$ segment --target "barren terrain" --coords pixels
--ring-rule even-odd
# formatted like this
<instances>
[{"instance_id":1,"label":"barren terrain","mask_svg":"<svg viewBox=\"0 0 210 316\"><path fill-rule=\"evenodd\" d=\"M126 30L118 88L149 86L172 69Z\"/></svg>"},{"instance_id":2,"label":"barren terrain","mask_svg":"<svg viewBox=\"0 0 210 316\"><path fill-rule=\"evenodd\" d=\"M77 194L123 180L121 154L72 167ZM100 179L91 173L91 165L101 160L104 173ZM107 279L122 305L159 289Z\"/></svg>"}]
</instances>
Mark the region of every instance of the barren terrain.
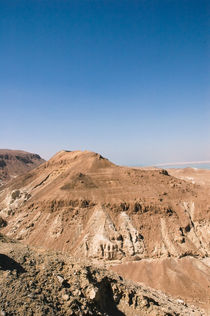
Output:
<instances>
[{"instance_id":1,"label":"barren terrain","mask_svg":"<svg viewBox=\"0 0 210 316\"><path fill-rule=\"evenodd\" d=\"M204 315L202 311L195 307L189 305L180 300L175 300L159 292L137 284L124 280L118 276L103 269L86 262L80 262L63 254L29 248L0 235L0 315L25 315L29 316L48 315L114 315L123 316L142 315L163 316L190 315L195 316Z\"/></svg>"},{"instance_id":2,"label":"barren terrain","mask_svg":"<svg viewBox=\"0 0 210 316\"><path fill-rule=\"evenodd\" d=\"M196 183L203 186L207 186L210 187L210 170L194 168L172 169L172 168L167 171L172 175L176 177L192 183Z\"/></svg>"},{"instance_id":3,"label":"barren terrain","mask_svg":"<svg viewBox=\"0 0 210 316\"><path fill-rule=\"evenodd\" d=\"M0 196L0 224L2 233L12 238L16 238L24 244L62 252L80 260L88 260L94 264L103 265L118 272L126 278L137 282L141 282L168 295L204 309L208 314L210 288L208 260L210 251L210 198L207 180L203 183L197 172L196 181L189 179L190 173L159 169L130 168L118 166L96 153L85 151L77 151L71 152L61 151L49 160L22 176L18 177L8 184L1 187ZM206 179L205 173L202 178Z\"/></svg>"}]
</instances>

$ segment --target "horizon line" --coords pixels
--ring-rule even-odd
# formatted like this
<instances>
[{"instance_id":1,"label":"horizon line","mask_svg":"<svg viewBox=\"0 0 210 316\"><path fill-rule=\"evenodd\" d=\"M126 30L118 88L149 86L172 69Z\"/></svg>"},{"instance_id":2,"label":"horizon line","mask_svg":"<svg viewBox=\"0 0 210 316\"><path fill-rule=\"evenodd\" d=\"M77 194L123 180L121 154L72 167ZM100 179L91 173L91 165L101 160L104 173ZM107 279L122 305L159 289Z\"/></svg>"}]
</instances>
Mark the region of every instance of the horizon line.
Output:
<instances>
[{"instance_id":1,"label":"horizon line","mask_svg":"<svg viewBox=\"0 0 210 316\"><path fill-rule=\"evenodd\" d=\"M206 164L210 163L210 160L207 160L203 161L198 161L182 162L176 162L164 163L156 164L153 166L166 166L177 165L181 165L196 164Z\"/></svg>"}]
</instances>

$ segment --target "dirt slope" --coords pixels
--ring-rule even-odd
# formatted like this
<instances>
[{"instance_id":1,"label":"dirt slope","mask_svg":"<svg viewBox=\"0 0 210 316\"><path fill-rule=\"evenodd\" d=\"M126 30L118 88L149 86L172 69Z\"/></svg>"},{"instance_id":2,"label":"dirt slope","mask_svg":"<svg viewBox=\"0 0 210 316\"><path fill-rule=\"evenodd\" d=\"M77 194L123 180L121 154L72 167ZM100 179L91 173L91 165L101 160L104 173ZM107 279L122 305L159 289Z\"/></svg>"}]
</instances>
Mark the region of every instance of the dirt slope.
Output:
<instances>
[{"instance_id":1,"label":"dirt slope","mask_svg":"<svg viewBox=\"0 0 210 316\"><path fill-rule=\"evenodd\" d=\"M38 166L42 163L45 162L40 156L36 154L30 153L24 151L16 150L0 149L0 186L19 175L23 174L32 169Z\"/></svg>"},{"instance_id":2,"label":"dirt slope","mask_svg":"<svg viewBox=\"0 0 210 316\"><path fill-rule=\"evenodd\" d=\"M136 282L141 282L146 285L171 295L177 299L181 299L192 304L202 307L210 313L210 267L198 259L189 256L180 259L174 258L150 259L145 259L138 262L129 262L111 267L111 270L117 272L122 276Z\"/></svg>"},{"instance_id":3,"label":"dirt slope","mask_svg":"<svg viewBox=\"0 0 210 316\"><path fill-rule=\"evenodd\" d=\"M74 259L60 253L56 253L42 250L35 250L4 238L0 235L0 315L7 315L27 316L62 315L105 315L149 316L189 315L194 316L205 315L202 310L186 304L179 300L174 300L161 293L125 280L112 273L104 269L91 265L87 262L79 263Z\"/></svg>"}]
</instances>

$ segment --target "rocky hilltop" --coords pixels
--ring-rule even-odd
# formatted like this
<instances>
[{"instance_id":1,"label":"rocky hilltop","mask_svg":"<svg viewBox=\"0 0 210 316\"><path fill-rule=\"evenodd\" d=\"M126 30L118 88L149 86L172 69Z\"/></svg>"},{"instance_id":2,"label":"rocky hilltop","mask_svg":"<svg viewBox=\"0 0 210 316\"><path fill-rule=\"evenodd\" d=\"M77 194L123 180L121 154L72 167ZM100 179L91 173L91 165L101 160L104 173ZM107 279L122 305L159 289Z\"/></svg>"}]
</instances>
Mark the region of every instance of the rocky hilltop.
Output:
<instances>
[{"instance_id":1,"label":"rocky hilltop","mask_svg":"<svg viewBox=\"0 0 210 316\"><path fill-rule=\"evenodd\" d=\"M0 223L2 232L8 236L20 240L25 244L64 252L70 255L83 260L87 259L94 263L105 263L111 269L116 265L116 271L126 277L135 281L141 281L154 288L173 295L176 299L180 297L174 289L178 286L186 302L208 309L209 304L208 300L210 284L209 279L209 268L206 264L210 251L209 243L210 239L210 202L209 187L196 182L189 181L175 177L168 171L161 169L147 169L122 167L114 164L100 155L89 151L77 151L71 152L61 151L49 160L26 174L15 179L0 191ZM158 282L150 282L150 276L152 268L156 263L167 277L168 283L158 279L158 269L156 270ZM117 267L123 263L131 264L139 261L139 265L134 266L139 271L135 275L131 275L131 270ZM180 266L192 272L188 274L180 274ZM196 279L200 284L195 284L193 277L196 273ZM190 288L185 291L185 284L191 284ZM207 282L202 281L201 275L205 275ZM198 292L200 299L195 299Z\"/></svg>"},{"instance_id":2,"label":"rocky hilltop","mask_svg":"<svg viewBox=\"0 0 210 316\"><path fill-rule=\"evenodd\" d=\"M124 280L115 274L86 262L80 262L63 254L35 249L24 246L0 235L0 315L26 315L30 316L35 315L111 315L126 316L139 315L144 316L148 315L152 316L187 315L196 316L205 315L202 311L195 307L186 304L180 300L175 300L159 292L146 287Z\"/></svg>"},{"instance_id":3,"label":"rocky hilltop","mask_svg":"<svg viewBox=\"0 0 210 316\"><path fill-rule=\"evenodd\" d=\"M0 186L9 180L14 178L38 166L42 163L46 161L40 157L40 156L36 154L30 153L24 151L16 150L0 149Z\"/></svg>"}]
</instances>

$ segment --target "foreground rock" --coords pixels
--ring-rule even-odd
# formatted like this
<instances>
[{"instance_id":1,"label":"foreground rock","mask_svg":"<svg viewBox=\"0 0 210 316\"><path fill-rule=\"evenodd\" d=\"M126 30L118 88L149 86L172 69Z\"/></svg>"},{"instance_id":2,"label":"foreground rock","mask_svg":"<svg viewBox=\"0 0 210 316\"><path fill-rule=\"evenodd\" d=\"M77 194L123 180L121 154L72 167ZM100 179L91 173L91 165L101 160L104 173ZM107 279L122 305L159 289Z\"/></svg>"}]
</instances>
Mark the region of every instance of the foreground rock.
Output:
<instances>
[{"instance_id":1,"label":"foreground rock","mask_svg":"<svg viewBox=\"0 0 210 316\"><path fill-rule=\"evenodd\" d=\"M204 315L203 311L188 305L180 300L173 300L160 292L126 281L114 274L102 269L92 266L86 262L78 262L74 259L59 253L48 252L41 250L34 250L17 242L12 242L7 238L0 236L0 311L1 315L68 315L142 315L161 315Z\"/></svg>"}]
</instances>

